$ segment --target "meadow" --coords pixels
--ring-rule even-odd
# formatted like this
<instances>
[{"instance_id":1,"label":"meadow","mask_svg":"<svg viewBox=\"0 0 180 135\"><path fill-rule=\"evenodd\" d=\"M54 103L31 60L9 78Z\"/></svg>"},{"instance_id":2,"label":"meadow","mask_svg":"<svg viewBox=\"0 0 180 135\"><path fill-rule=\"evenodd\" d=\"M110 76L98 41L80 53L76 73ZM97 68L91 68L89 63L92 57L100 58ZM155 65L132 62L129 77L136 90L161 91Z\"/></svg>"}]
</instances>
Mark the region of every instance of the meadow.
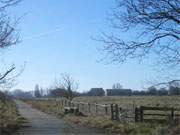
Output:
<instances>
[{"instance_id":1,"label":"meadow","mask_svg":"<svg viewBox=\"0 0 180 135\"><path fill-rule=\"evenodd\" d=\"M105 104L117 104L121 106L122 107L127 108L131 108L133 106L156 106L167 107L171 107L180 108L180 96L106 96L98 97L92 96L94 97L90 97L86 96L88 97L77 97L73 99L73 101L86 102L92 103Z\"/></svg>"},{"instance_id":2,"label":"meadow","mask_svg":"<svg viewBox=\"0 0 180 135\"><path fill-rule=\"evenodd\" d=\"M180 134L180 127L176 123L180 124L178 119L175 123L164 124L154 123L148 123L144 122L142 123L128 122L126 121L122 122L112 121L109 115L96 114L90 115L84 111L85 116L78 116L70 114L64 114L64 110L62 105L61 107L60 99L52 99L44 100L46 99L42 99L40 100L26 100L26 102L30 104L34 107L44 112L52 114L69 121L71 121L75 123L84 125L88 126L101 128L107 131L108 132L114 132L123 134L134 135L164 135L168 134L169 135ZM73 99L73 102L87 103L94 104L94 103L99 104L106 104L108 105L114 103L124 108L131 108L135 105L136 106L148 106L169 107L180 108L180 96L122 96L108 97L104 96L106 97L77 97ZM80 112L81 110L81 106L79 106L80 108ZM76 104L73 105L76 106ZM99 111L101 111L100 108Z\"/></svg>"}]
</instances>

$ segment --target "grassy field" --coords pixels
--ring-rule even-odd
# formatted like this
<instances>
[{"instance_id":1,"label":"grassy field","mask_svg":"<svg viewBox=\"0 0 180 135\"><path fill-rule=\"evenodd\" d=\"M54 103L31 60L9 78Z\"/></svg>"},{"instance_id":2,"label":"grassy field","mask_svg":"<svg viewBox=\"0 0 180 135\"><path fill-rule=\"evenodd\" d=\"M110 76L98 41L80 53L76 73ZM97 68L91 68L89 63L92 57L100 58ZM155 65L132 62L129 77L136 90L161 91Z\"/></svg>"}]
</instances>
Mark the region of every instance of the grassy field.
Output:
<instances>
[{"instance_id":1,"label":"grassy field","mask_svg":"<svg viewBox=\"0 0 180 135\"><path fill-rule=\"evenodd\" d=\"M152 123L138 123L130 122L120 123L122 122L111 121L109 116L85 116L87 117L79 116L75 116L70 114L66 115L64 115L62 107L54 100L28 100L30 101L25 101L27 102L36 108L37 108L47 113L50 113L57 116L69 121L71 121L75 123L93 127L103 128L104 129L108 132L113 132L130 135L176 135L180 134L180 127L179 125L180 123L177 119L176 124L172 123L168 125L164 124ZM129 96L123 97L77 97L73 99L73 101L86 102L90 103L107 104L116 103L120 105L121 107L130 108L135 104L137 106L142 106L140 105L149 106L162 106L180 108L180 96Z\"/></svg>"},{"instance_id":2,"label":"grassy field","mask_svg":"<svg viewBox=\"0 0 180 135\"><path fill-rule=\"evenodd\" d=\"M85 102L93 103L106 104L110 104L114 103L117 104L122 107L126 108L130 108L135 105L136 106L154 106L171 107L180 108L180 96L105 96L103 97L77 97L72 100L76 101Z\"/></svg>"},{"instance_id":3,"label":"grassy field","mask_svg":"<svg viewBox=\"0 0 180 135\"><path fill-rule=\"evenodd\" d=\"M25 119L19 116L17 108L14 102L10 100L8 100L4 101L0 100L0 109L1 107L0 112L0 134L7 135L5 134L10 134L16 130L20 127L21 123L25 122Z\"/></svg>"}]
</instances>

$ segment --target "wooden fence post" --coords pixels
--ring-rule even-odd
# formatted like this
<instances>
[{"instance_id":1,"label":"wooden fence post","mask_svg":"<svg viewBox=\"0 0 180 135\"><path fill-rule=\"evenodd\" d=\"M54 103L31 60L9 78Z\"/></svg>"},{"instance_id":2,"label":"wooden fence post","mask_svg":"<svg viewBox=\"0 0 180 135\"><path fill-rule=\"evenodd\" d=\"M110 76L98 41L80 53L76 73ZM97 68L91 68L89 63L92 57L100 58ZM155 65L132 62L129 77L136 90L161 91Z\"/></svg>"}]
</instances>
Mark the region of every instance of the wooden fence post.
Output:
<instances>
[{"instance_id":1,"label":"wooden fence post","mask_svg":"<svg viewBox=\"0 0 180 135\"><path fill-rule=\"evenodd\" d=\"M171 119L173 122L174 118L174 108L172 106L171 111Z\"/></svg>"},{"instance_id":2,"label":"wooden fence post","mask_svg":"<svg viewBox=\"0 0 180 135\"><path fill-rule=\"evenodd\" d=\"M108 113L108 108L106 103L105 105L105 115L109 114Z\"/></svg>"},{"instance_id":3,"label":"wooden fence post","mask_svg":"<svg viewBox=\"0 0 180 135\"><path fill-rule=\"evenodd\" d=\"M56 113L60 112L59 111L59 105L57 100L56 102L56 110L57 112Z\"/></svg>"},{"instance_id":4,"label":"wooden fence post","mask_svg":"<svg viewBox=\"0 0 180 135\"><path fill-rule=\"evenodd\" d=\"M139 108L137 107L135 107L135 122L139 122Z\"/></svg>"},{"instance_id":5,"label":"wooden fence post","mask_svg":"<svg viewBox=\"0 0 180 135\"><path fill-rule=\"evenodd\" d=\"M119 113L118 104L115 104L115 119L118 120L119 120Z\"/></svg>"},{"instance_id":6,"label":"wooden fence post","mask_svg":"<svg viewBox=\"0 0 180 135\"><path fill-rule=\"evenodd\" d=\"M64 102L65 100L65 106L67 106L67 100L65 98Z\"/></svg>"},{"instance_id":7,"label":"wooden fence post","mask_svg":"<svg viewBox=\"0 0 180 135\"><path fill-rule=\"evenodd\" d=\"M135 101L134 99L133 102L133 111L135 114L135 107L136 109Z\"/></svg>"},{"instance_id":8,"label":"wooden fence post","mask_svg":"<svg viewBox=\"0 0 180 135\"><path fill-rule=\"evenodd\" d=\"M98 111L98 107L96 102L95 104L95 112L97 115Z\"/></svg>"},{"instance_id":9,"label":"wooden fence post","mask_svg":"<svg viewBox=\"0 0 180 135\"><path fill-rule=\"evenodd\" d=\"M88 112L91 113L90 104L89 102L88 105Z\"/></svg>"},{"instance_id":10,"label":"wooden fence post","mask_svg":"<svg viewBox=\"0 0 180 135\"><path fill-rule=\"evenodd\" d=\"M143 122L143 109L141 105L140 110L140 121Z\"/></svg>"},{"instance_id":11,"label":"wooden fence post","mask_svg":"<svg viewBox=\"0 0 180 135\"><path fill-rule=\"evenodd\" d=\"M114 120L114 113L113 104L111 104L111 120Z\"/></svg>"},{"instance_id":12,"label":"wooden fence post","mask_svg":"<svg viewBox=\"0 0 180 135\"><path fill-rule=\"evenodd\" d=\"M114 120L119 120L119 113L118 104L113 105L115 104L111 104L111 119Z\"/></svg>"}]
</instances>

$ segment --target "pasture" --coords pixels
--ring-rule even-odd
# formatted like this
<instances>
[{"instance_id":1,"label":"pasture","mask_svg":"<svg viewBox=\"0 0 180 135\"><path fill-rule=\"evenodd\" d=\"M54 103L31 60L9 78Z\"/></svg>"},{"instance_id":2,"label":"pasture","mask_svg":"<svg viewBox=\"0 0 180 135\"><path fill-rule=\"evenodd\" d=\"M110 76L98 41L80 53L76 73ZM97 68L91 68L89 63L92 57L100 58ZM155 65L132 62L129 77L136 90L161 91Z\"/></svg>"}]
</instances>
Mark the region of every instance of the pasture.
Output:
<instances>
[{"instance_id":1,"label":"pasture","mask_svg":"<svg viewBox=\"0 0 180 135\"><path fill-rule=\"evenodd\" d=\"M121 96L117 97L78 97L74 98L72 102L68 102L64 103L63 104L62 99L51 99L29 100L25 101L30 104L34 107L39 109L47 113L52 113L50 114L56 115L67 120L72 121L79 124L83 124L95 127L103 128L111 132L116 132L120 133L137 135L142 134L148 135L151 134L155 134L155 133L159 135L167 133L170 134L171 130L174 133L179 133L180 129L180 127L175 126L174 123L168 123L164 124L160 123L145 123L147 122L140 123L136 123L132 121L129 121L125 119L122 121L116 122L118 121L112 121L110 117L110 110L108 107L108 112L106 116L104 112L103 113L105 105L110 106L110 104L118 104L120 107L132 110L133 112L133 107L137 106L158 107L172 107L178 109L180 108L180 97L178 96ZM63 110L64 105L65 106L75 106L79 108L79 110L85 114L85 117L80 116L70 115L71 114L64 115ZM90 110L89 112L88 105L90 105L92 110ZM134 119L134 115L132 111L131 116ZM97 110L93 112L92 109L93 110ZM170 129L168 128L171 127Z\"/></svg>"},{"instance_id":2,"label":"pasture","mask_svg":"<svg viewBox=\"0 0 180 135\"><path fill-rule=\"evenodd\" d=\"M117 104L124 108L132 108L134 106L154 106L167 107L171 107L180 108L180 96L108 96L98 97L92 96L94 97L77 97L73 99L73 101L84 102L94 103L103 104Z\"/></svg>"}]
</instances>

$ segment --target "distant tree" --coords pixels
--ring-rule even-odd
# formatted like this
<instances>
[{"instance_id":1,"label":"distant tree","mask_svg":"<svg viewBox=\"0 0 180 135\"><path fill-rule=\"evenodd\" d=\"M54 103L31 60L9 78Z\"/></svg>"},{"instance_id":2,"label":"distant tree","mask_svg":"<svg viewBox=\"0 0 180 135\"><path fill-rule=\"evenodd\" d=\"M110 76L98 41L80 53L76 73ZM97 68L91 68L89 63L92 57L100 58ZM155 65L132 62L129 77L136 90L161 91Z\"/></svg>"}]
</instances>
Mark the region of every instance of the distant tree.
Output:
<instances>
[{"instance_id":1,"label":"distant tree","mask_svg":"<svg viewBox=\"0 0 180 135\"><path fill-rule=\"evenodd\" d=\"M141 95L141 91L135 90L133 92L132 90L132 95Z\"/></svg>"},{"instance_id":2,"label":"distant tree","mask_svg":"<svg viewBox=\"0 0 180 135\"><path fill-rule=\"evenodd\" d=\"M35 86L34 95L36 98L40 98L41 97L41 93L39 87L39 85L37 83Z\"/></svg>"},{"instance_id":3,"label":"distant tree","mask_svg":"<svg viewBox=\"0 0 180 135\"><path fill-rule=\"evenodd\" d=\"M68 98L68 94L66 90L62 88L58 88L50 90L50 97L58 98L59 97L64 97Z\"/></svg>"},{"instance_id":4,"label":"distant tree","mask_svg":"<svg viewBox=\"0 0 180 135\"><path fill-rule=\"evenodd\" d=\"M170 86L169 89L169 95L180 95L180 88L175 86Z\"/></svg>"},{"instance_id":5,"label":"distant tree","mask_svg":"<svg viewBox=\"0 0 180 135\"><path fill-rule=\"evenodd\" d=\"M53 92L55 92L63 96L64 97L65 97L70 100L72 100L76 95L77 97L77 93L76 91L78 88L78 84L69 74L65 73L63 73L62 75L61 73L61 77L57 80L57 78L55 81L53 90L56 90Z\"/></svg>"},{"instance_id":6,"label":"distant tree","mask_svg":"<svg viewBox=\"0 0 180 135\"><path fill-rule=\"evenodd\" d=\"M40 94L42 98L44 96L44 92L43 88L40 88Z\"/></svg>"},{"instance_id":7,"label":"distant tree","mask_svg":"<svg viewBox=\"0 0 180 135\"><path fill-rule=\"evenodd\" d=\"M104 96L105 94L105 92L103 88L92 88L88 91L90 92L87 92L87 95L90 96Z\"/></svg>"},{"instance_id":8,"label":"distant tree","mask_svg":"<svg viewBox=\"0 0 180 135\"><path fill-rule=\"evenodd\" d=\"M140 94L138 95L144 96L148 95L146 91L143 90L139 92Z\"/></svg>"},{"instance_id":9,"label":"distant tree","mask_svg":"<svg viewBox=\"0 0 180 135\"><path fill-rule=\"evenodd\" d=\"M119 83L115 83L114 85L113 83L112 89L122 89L123 88L121 84Z\"/></svg>"},{"instance_id":10,"label":"distant tree","mask_svg":"<svg viewBox=\"0 0 180 135\"><path fill-rule=\"evenodd\" d=\"M160 88L166 89L166 91L167 91L169 95L175 95L179 93L178 90L179 87L180 89L180 80L172 80L170 81L157 83L152 86L158 87L162 87Z\"/></svg>"},{"instance_id":11,"label":"distant tree","mask_svg":"<svg viewBox=\"0 0 180 135\"><path fill-rule=\"evenodd\" d=\"M164 95L168 95L168 90L167 90L164 88L160 88L158 91L158 95L163 96Z\"/></svg>"},{"instance_id":12,"label":"distant tree","mask_svg":"<svg viewBox=\"0 0 180 135\"><path fill-rule=\"evenodd\" d=\"M157 95L158 93L157 89L155 88L157 87L152 86L150 87L149 87L147 92L149 96L150 95Z\"/></svg>"},{"instance_id":13,"label":"distant tree","mask_svg":"<svg viewBox=\"0 0 180 135\"><path fill-rule=\"evenodd\" d=\"M33 98L33 94L32 96L31 92L26 92L22 90L18 89L14 90L11 92L11 94L12 96L16 98L29 99Z\"/></svg>"}]
</instances>

